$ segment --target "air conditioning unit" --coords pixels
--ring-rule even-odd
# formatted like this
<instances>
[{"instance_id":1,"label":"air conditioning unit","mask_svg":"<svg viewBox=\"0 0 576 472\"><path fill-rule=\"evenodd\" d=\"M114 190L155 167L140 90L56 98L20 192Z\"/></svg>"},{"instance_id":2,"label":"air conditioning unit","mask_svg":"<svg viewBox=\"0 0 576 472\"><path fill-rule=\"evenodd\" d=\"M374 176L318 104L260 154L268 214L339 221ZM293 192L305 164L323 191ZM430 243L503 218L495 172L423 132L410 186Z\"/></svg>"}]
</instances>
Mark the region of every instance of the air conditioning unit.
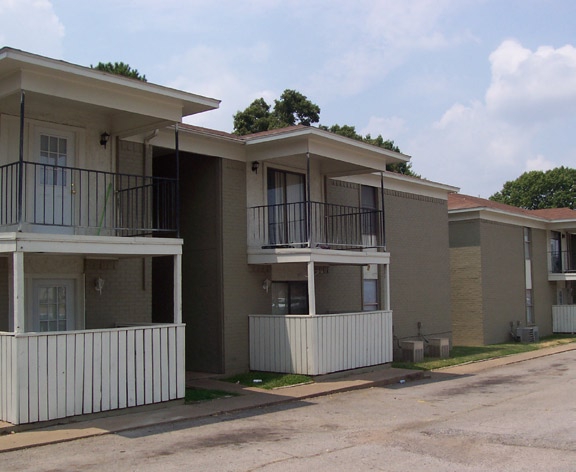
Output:
<instances>
[{"instance_id":1,"label":"air conditioning unit","mask_svg":"<svg viewBox=\"0 0 576 472\"><path fill-rule=\"evenodd\" d=\"M430 357L447 358L449 357L450 349L450 343L448 338L430 338L428 348Z\"/></svg>"},{"instance_id":2,"label":"air conditioning unit","mask_svg":"<svg viewBox=\"0 0 576 472\"><path fill-rule=\"evenodd\" d=\"M523 343L530 343L539 341L539 332L538 327L535 326L531 327L520 327L516 328L516 335L519 341Z\"/></svg>"},{"instance_id":3,"label":"air conditioning unit","mask_svg":"<svg viewBox=\"0 0 576 472\"><path fill-rule=\"evenodd\" d=\"M424 350L423 341L401 341L400 344L402 351L402 356L404 361L411 362L419 362L423 361L424 355Z\"/></svg>"}]
</instances>

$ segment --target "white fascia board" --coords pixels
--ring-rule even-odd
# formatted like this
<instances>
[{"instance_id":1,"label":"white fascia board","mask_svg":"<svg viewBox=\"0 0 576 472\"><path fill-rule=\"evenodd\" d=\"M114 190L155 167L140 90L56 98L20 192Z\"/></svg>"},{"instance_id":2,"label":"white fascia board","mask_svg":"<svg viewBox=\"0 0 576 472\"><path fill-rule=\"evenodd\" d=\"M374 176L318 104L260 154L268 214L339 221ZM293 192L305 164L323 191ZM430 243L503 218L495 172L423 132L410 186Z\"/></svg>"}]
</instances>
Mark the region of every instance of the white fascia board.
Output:
<instances>
[{"instance_id":1,"label":"white fascia board","mask_svg":"<svg viewBox=\"0 0 576 472\"><path fill-rule=\"evenodd\" d=\"M180 117L218 108L221 101L210 98L162 86L101 71L8 48L3 48L0 52L0 76L10 72L19 70L41 74L45 77L51 77L56 80L68 82L65 88L71 83L76 82L82 83L88 88L94 87L106 91L106 94L132 96L133 100L148 102L170 102L172 107L179 109Z\"/></svg>"},{"instance_id":2,"label":"white fascia board","mask_svg":"<svg viewBox=\"0 0 576 472\"><path fill-rule=\"evenodd\" d=\"M214 133L214 134L205 131L191 130L187 128L179 128L179 149L182 151L233 160L237 161L246 162L246 148L243 140ZM172 148L174 147L174 126L161 130L158 136L151 143L155 145L165 147L169 147L170 143Z\"/></svg>"},{"instance_id":3,"label":"white fascia board","mask_svg":"<svg viewBox=\"0 0 576 472\"><path fill-rule=\"evenodd\" d=\"M294 263L305 263L312 262L345 265L366 265L370 264L385 265L390 264L390 253L386 252L366 251L348 251L317 249L302 249L280 249L270 250L248 249L248 264L271 264Z\"/></svg>"},{"instance_id":4,"label":"white fascia board","mask_svg":"<svg viewBox=\"0 0 576 472\"><path fill-rule=\"evenodd\" d=\"M153 256L182 254L183 239L173 238L118 237L102 236L80 236L45 234L28 233L5 233L0 236L0 252L12 252L17 251L34 253L71 254L113 256Z\"/></svg>"},{"instance_id":5,"label":"white fascia board","mask_svg":"<svg viewBox=\"0 0 576 472\"><path fill-rule=\"evenodd\" d=\"M384 188L390 190L414 194L417 195L446 200L448 199L448 194L456 192L460 189L449 185L435 182L424 179L419 179L387 171L384 174ZM342 177L335 179L363 185L366 185L379 188L381 185L381 178L379 173L370 173L361 175Z\"/></svg>"},{"instance_id":6,"label":"white fascia board","mask_svg":"<svg viewBox=\"0 0 576 472\"><path fill-rule=\"evenodd\" d=\"M448 210L449 221L462 221L474 219L479 219L519 226L523 226L540 229L547 229L548 221L538 217L525 216L490 208L482 207L476 208Z\"/></svg>"},{"instance_id":7,"label":"white fascia board","mask_svg":"<svg viewBox=\"0 0 576 472\"><path fill-rule=\"evenodd\" d=\"M410 156L339 135L310 126L262 136L253 138L246 137L246 143L248 147L256 147L263 144L274 144L274 148L284 143L296 140L301 141L305 144L307 150L317 155L359 164L377 170L384 170L383 163L393 163L406 162L410 161ZM371 164L362 164L349 157L365 160L371 160Z\"/></svg>"}]
</instances>

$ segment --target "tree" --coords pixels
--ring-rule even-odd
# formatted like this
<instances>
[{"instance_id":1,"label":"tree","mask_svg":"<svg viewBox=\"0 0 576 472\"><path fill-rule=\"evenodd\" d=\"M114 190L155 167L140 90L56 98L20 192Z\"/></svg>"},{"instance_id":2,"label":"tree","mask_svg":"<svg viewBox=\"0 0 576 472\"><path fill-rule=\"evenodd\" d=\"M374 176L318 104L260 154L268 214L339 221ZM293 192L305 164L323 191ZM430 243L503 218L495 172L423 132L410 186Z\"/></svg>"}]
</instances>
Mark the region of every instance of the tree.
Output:
<instances>
[{"instance_id":1,"label":"tree","mask_svg":"<svg viewBox=\"0 0 576 472\"><path fill-rule=\"evenodd\" d=\"M106 63L100 62L95 66L90 66L91 68L106 72L115 74L147 82L145 75L139 73L137 69L132 69L129 65L122 62L110 62Z\"/></svg>"},{"instance_id":2,"label":"tree","mask_svg":"<svg viewBox=\"0 0 576 472\"><path fill-rule=\"evenodd\" d=\"M320 107L313 103L300 93L294 90L286 89L281 95L279 100L275 100L273 109L263 98L255 99L244 111L239 111L233 116L234 124L234 134L243 135L300 124L308 126L319 121Z\"/></svg>"},{"instance_id":3,"label":"tree","mask_svg":"<svg viewBox=\"0 0 576 472\"><path fill-rule=\"evenodd\" d=\"M531 210L550 208L560 208L567 207L576 210L576 169L561 166L547 171L534 171L526 172L515 180L506 182L501 191L494 194L489 198L491 200Z\"/></svg>"}]
</instances>

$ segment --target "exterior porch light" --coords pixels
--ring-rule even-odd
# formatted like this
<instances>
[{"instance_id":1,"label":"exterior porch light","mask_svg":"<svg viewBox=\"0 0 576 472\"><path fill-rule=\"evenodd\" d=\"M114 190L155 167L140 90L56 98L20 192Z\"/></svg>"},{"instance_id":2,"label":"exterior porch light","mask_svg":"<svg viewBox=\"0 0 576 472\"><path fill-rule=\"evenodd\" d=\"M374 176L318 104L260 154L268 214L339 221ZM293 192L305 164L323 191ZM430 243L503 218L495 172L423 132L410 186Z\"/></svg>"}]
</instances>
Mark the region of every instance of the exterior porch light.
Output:
<instances>
[{"instance_id":1,"label":"exterior porch light","mask_svg":"<svg viewBox=\"0 0 576 472\"><path fill-rule=\"evenodd\" d=\"M97 292L101 295L104 287L105 282L103 278L101 277L97 277L94 281L94 287Z\"/></svg>"},{"instance_id":2,"label":"exterior porch light","mask_svg":"<svg viewBox=\"0 0 576 472\"><path fill-rule=\"evenodd\" d=\"M253 172L257 174L258 173L258 169L260 164L258 161L253 161L252 164L251 168Z\"/></svg>"},{"instance_id":3,"label":"exterior porch light","mask_svg":"<svg viewBox=\"0 0 576 472\"><path fill-rule=\"evenodd\" d=\"M105 150L109 140L110 134L106 132L103 132L100 136L100 145L104 147Z\"/></svg>"}]
</instances>

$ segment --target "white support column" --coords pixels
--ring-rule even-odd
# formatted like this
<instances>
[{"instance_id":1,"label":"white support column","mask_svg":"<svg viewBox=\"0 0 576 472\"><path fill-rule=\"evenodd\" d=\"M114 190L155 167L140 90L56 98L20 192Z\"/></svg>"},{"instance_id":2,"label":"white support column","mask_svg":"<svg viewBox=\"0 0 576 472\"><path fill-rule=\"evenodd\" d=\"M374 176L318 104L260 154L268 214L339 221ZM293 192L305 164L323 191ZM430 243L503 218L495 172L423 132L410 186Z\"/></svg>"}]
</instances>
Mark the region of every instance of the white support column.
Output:
<instances>
[{"instance_id":1,"label":"white support column","mask_svg":"<svg viewBox=\"0 0 576 472\"><path fill-rule=\"evenodd\" d=\"M384 266L385 274L385 287L386 292L385 303L384 309L387 311L391 311L390 294L390 266L391 265L387 264Z\"/></svg>"},{"instance_id":2,"label":"white support column","mask_svg":"<svg viewBox=\"0 0 576 472\"><path fill-rule=\"evenodd\" d=\"M182 323L182 255L179 254L174 256L174 323L178 324Z\"/></svg>"},{"instance_id":3,"label":"white support column","mask_svg":"<svg viewBox=\"0 0 576 472\"><path fill-rule=\"evenodd\" d=\"M23 333L25 330L25 295L24 286L25 282L24 271L24 252L15 251L13 255L13 320L14 332L19 333Z\"/></svg>"},{"instance_id":4,"label":"white support column","mask_svg":"<svg viewBox=\"0 0 576 472\"><path fill-rule=\"evenodd\" d=\"M307 269L308 287L308 291L309 313L311 315L316 315L315 287L315 273L314 262L308 262Z\"/></svg>"}]
</instances>

